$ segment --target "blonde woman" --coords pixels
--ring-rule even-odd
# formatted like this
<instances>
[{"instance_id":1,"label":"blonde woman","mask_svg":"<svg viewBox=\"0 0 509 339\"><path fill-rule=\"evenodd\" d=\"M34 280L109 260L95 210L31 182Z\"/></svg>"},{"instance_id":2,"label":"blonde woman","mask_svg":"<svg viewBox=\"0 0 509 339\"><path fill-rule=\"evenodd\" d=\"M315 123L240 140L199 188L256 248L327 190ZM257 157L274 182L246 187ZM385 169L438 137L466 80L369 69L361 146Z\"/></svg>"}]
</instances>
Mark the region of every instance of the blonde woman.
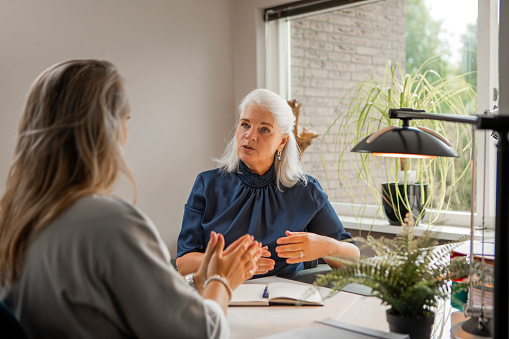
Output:
<instances>
[{"instance_id":1,"label":"blonde woman","mask_svg":"<svg viewBox=\"0 0 509 339\"><path fill-rule=\"evenodd\" d=\"M169 254L154 225L135 205L110 195L121 172L131 180L135 192L134 180L123 156L123 148L127 135L127 122L130 112L120 75L112 63L95 60L71 60L50 67L37 78L30 91L20 124L15 156L7 181L6 189L0 202L0 298L14 311L31 338L142 338L183 337L188 338L229 337L229 330L225 316L228 301L234 288L254 274L261 251L260 245L249 236L243 237L223 251L224 239L219 233L211 232L203 263L190 277L198 291L193 290L169 263Z\"/></svg>"}]
</instances>

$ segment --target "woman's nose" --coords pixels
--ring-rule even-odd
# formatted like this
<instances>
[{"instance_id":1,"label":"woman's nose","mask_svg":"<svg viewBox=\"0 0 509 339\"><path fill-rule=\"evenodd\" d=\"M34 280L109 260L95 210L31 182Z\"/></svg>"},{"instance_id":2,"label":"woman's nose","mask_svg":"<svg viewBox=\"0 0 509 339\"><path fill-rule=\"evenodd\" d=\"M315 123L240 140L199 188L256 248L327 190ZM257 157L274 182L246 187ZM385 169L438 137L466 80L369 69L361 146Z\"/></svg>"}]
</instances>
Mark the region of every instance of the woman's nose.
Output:
<instances>
[{"instance_id":1,"label":"woman's nose","mask_svg":"<svg viewBox=\"0 0 509 339\"><path fill-rule=\"evenodd\" d=\"M245 137L246 139L250 139L255 140L256 138L256 131L253 129L248 129L250 130L246 131Z\"/></svg>"}]
</instances>

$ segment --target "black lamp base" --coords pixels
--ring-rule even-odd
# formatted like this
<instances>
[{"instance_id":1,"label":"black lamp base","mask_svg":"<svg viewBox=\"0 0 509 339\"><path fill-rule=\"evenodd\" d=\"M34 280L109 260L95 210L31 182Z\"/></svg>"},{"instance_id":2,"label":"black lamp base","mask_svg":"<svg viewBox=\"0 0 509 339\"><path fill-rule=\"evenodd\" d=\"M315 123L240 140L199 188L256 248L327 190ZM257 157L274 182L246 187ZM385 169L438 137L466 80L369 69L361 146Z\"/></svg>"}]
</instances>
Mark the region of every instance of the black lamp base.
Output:
<instances>
[{"instance_id":1,"label":"black lamp base","mask_svg":"<svg viewBox=\"0 0 509 339\"><path fill-rule=\"evenodd\" d=\"M493 338L493 331L491 327L492 323L489 319L485 322L486 321L480 321L478 317L472 317L462 322L458 323L452 326L451 331L451 338L456 339L482 339Z\"/></svg>"}]
</instances>

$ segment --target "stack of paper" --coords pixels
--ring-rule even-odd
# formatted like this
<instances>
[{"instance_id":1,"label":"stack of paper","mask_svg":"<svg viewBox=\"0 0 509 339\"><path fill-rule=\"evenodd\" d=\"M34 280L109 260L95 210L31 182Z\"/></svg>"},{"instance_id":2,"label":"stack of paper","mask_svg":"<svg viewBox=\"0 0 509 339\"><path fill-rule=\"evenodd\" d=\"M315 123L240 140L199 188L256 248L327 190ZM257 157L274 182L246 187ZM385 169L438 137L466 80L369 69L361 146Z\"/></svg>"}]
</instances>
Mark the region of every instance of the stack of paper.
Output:
<instances>
[{"instance_id":1,"label":"stack of paper","mask_svg":"<svg viewBox=\"0 0 509 339\"><path fill-rule=\"evenodd\" d=\"M482 292L481 286L476 286L471 288L469 294L469 298L471 298L473 303L473 307L479 307L483 306L489 308L494 308L494 287L490 285L484 285L484 297Z\"/></svg>"},{"instance_id":2,"label":"stack of paper","mask_svg":"<svg viewBox=\"0 0 509 339\"><path fill-rule=\"evenodd\" d=\"M391 333L348 324L336 321L329 318L322 321L314 322L300 328L286 332L265 337L263 339L339 339L371 339L375 338L392 339L408 339L410 338L408 334Z\"/></svg>"}]
</instances>

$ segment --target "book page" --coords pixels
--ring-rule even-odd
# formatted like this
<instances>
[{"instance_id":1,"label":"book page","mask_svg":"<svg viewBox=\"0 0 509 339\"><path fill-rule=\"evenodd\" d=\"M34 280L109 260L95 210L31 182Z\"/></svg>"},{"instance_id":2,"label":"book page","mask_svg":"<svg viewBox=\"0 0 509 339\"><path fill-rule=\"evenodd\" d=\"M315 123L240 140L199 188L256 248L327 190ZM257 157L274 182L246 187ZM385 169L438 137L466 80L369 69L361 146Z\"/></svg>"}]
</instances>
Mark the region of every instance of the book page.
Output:
<instances>
[{"instance_id":1,"label":"book page","mask_svg":"<svg viewBox=\"0 0 509 339\"><path fill-rule=\"evenodd\" d=\"M298 301L303 301L305 305L323 305L323 300L319 292L315 286L306 284L306 285L289 282L273 282L275 283L268 283L269 301L275 303L285 303L294 304Z\"/></svg>"},{"instance_id":2,"label":"book page","mask_svg":"<svg viewBox=\"0 0 509 339\"><path fill-rule=\"evenodd\" d=\"M263 298L264 291L267 285L265 284L241 284L233 291L232 298L229 303L229 306L246 306L269 305L268 298Z\"/></svg>"}]
</instances>

